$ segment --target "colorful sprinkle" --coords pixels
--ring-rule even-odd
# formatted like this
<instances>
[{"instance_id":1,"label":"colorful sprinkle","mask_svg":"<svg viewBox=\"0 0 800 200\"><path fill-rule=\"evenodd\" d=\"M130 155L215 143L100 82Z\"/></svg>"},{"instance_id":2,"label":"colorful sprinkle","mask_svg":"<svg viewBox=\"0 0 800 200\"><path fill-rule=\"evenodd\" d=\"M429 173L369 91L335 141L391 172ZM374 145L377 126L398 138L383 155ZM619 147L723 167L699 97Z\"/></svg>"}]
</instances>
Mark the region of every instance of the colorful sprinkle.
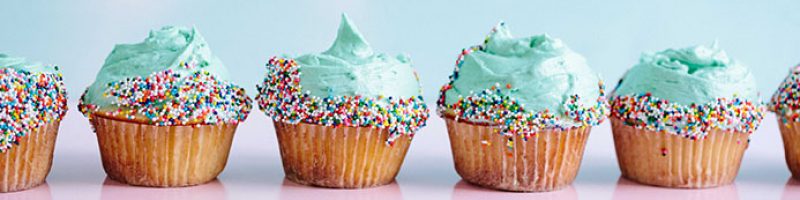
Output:
<instances>
[{"instance_id":1,"label":"colorful sprinkle","mask_svg":"<svg viewBox=\"0 0 800 200\"><path fill-rule=\"evenodd\" d=\"M5 152L14 144L18 144L21 138L25 136L41 126L48 123L61 120L66 113L67 109L67 101L66 91L63 82L61 73L50 74L38 73L33 73L23 70L18 70L11 68L0 69L0 100L0 126L0 153ZM54 68L58 71L58 66Z\"/></svg>"},{"instance_id":2,"label":"colorful sprinkle","mask_svg":"<svg viewBox=\"0 0 800 200\"><path fill-rule=\"evenodd\" d=\"M119 108L112 111L101 110L95 105L86 103L83 96L78 109L89 118L96 112L101 112L105 115L114 116L123 116L129 119L134 119L138 116L143 116L149 123L159 126L190 125L205 124L209 125L225 123L235 124L245 120L252 106L251 100L246 94L244 89L225 81L220 81L208 72L202 70L185 77L170 70L154 73L146 77L135 77L120 81L109 83L103 95L112 99L113 104ZM180 66L194 66L182 62Z\"/></svg>"},{"instance_id":3,"label":"colorful sprinkle","mask_svg":"<svg viewBox=\"0 0 800 200\"><path fill-rule=\"evenodd\" d=\"M425 126L429 111L421 96L406 98L387 97L339 96L318 97L310 95L309 91L303 92L300 82L300 68L294 60L274 57L267 62L267 74L262 85L257 85L259 93L257 99L260 109L276 121L292 124L305 123L337 127L341 126L354 127L370 127L389 130L390 136L386 143L391 145L396 138L403 134L411 136L420 128Z\"/></svg>"},{"instance_id":4,"label":"colorful sprinkle","mask_svg":"<svg viewBox=\"0 0 800 200\"><path fill-rule=\"evenodd\" d=\"M702 139L712 130L719 130L751 133L756 130L763 118L764 106L741 98L736 97L730 100L723 98L718 98L714 103L683 105L654 97L649 93L644 94L611 97L611 116L621 120L627 125L642 129L658 132L664 131L691 139Z\"/></svg>"},{"instance_id":5,"label":"colorful sprinkle","mask_svg":"<svg viewBox=\"0 0 800 200\"><path fill-rule=\"evenodd\" d=\"M788 126L789 122L800 122L800 65L793 67L790 71L790 73L781 84L778 89L772 97L768 105L769 110L774 112L781 117L781 120L783 120L784 124Z\"/></svg>"}]
</instances>

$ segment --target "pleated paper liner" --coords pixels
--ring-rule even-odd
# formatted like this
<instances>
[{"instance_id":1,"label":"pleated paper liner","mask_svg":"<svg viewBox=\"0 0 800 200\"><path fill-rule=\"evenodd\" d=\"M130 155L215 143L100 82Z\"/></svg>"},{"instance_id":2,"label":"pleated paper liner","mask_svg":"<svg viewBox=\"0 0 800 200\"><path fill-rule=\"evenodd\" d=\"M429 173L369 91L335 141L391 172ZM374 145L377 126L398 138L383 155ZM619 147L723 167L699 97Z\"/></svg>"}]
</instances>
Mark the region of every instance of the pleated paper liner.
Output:
<instances>
[{"instance_id":1,"label":"pleated paper liner","mask_svg":"<svg viewBox=\"0 0 800 200\"><path fill-rule=\"evenodd\" d=\"M800 179L800 123L789 121L785 122L779 116L778 121L784 145L785 155L786 162L791 172L793 178Z\"/></svg>"},{"instance_id":2,"label":"pleated paper liner","mask_svg":"<svg viewBox=\"0 0 800 200\"><path fill-rule=\"evenodd\" d=\"M388 184L394 180L400 169L411 141L410 137L403 135L396 139L392 146L386 144L389 134L388 130L365 127L334 127L303 123L291 124L280 122L274 122L277 134L283 166L287 179L300 184L334 188L361 188L377 186Z\"/></svg>"},{"instance_id":3,"label":"pleated paper liner","mask_svg":"<svg viewBox=\"0 0 800 200\"><path fill-rule=\"evenodd\" d=\"M59 121L54 121L49 123L44 124L24 137L19 138L19 144L14 146L3 153L0 153L0 178L0 192L11 192L24 190L43 184L50 171L52 162L54 148L59 127Z\"/></svg>"},{"instance_id":4,"label":"pleated paper liner","mask_svg":"<svg viewBox=\"0 0 800 200\"><path fill-rule=\"evenodd\" d=\"M226 165L230 148L237 124L203 125L175 126L157 126L116 118L94 114L90 119L97 135L100 150L104 169L109 177L114 180L131 185L159 187L176 187L202 184L213 180L220 174Z\"/></svg>"},{"instance_id":5,"label":"pleated paper liner","mask_svg":"<svg viewBox=\"0 0 800 200\"><path fill-rule=\"evenodd\" d=\"M585 146L591 127L584 127L565 130L544 130L525 141L522 137L516 136L512 138L513 148L508 148L509 137L498 133L500 127L487 124L462 121L457 121L450 117L444 117L447 125L455 164L456 171L466 182L488 188L500 190L522 192L542 192L559 190L568 186L573 182L579 169Z\"/></svg>"},{"instance_id":6,"label":"pleated paper liner","mask_svg":"<svg viewBox=\"0 0 800 200\"><path fill-rule=\"evenodd\" d=\"M710 131L705 138L693 140L685 137L665 132L657 132L640 129L625 124L619 119L611 118L614 140L619 164L623 177L636 182L657 186L679 188L705 188L731 184L737 176L743 155L749 144L747 133L740 133L728 131L716 130Z\"/></svg>"}]
</instances>

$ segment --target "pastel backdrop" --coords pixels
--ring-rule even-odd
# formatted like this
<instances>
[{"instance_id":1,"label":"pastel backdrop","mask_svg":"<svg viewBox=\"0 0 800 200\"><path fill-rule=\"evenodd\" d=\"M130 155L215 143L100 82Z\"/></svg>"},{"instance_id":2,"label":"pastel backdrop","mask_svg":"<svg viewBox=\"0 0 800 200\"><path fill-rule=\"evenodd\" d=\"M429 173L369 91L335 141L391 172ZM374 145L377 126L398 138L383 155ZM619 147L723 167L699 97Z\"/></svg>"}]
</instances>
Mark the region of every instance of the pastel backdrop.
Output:
<instances>
[{"instance_id":1,"label":"pastel backdrop","mask_svg":"<svg viewBox=\"0 0 800 200\"><path fill-rule=\"evenodd\" d=\"M757 79L762 99L767 100L792 66L800 62L800 2L787 0L763 2L745 1L620 1L610 2L560 1L517 2L513 1L402 1L227 1L102 1L98 0L52 1L0 1L0 51L61 66L68 87L70 110L63 122L57 145L54 165L48 188L56 199L103 197L106 190L96 140L87 121L76 109L80 94L91 82L114 44L139 42L153 29L166 25L196 26L207 41L213 52L227 65L235 82L245 87L251 96L255 96L255 84L262 81L265 71L264 65L270 56L299 54L324 51L334 40L341 12L347 12L375 50L392 54L407 53L421 76L426 101L434 109L439 87L446 82L460 49L479 43L498 21L504 20L517 37L545 33L561 39L575 51L584 55L595 72L600 73L611 89L627 69L636 63L642 52L700 44L710 44L716 40L728 55L748 65ZM287 193L283 178L275 134L270 120L255 108L247 121L242 124L235 138L228 167L220 177L227 197L238 198L256 195L272 198L285 197ZM453 168L444 122L432 112L429 124L415 138L398 179L399 190L404 198L446 198L459 195L459 179ZM783 158L782 145L774 116L769 114L760 129L752 137L752 143L745 156L739 179L731 191L744 199L765 197L774 199L782 195L789 176ZM568 189L579 197L605 199L620 196L614 192L619 175L608 122L591 132L581 171L574 187Z\"/></svg>"}]
</instances>

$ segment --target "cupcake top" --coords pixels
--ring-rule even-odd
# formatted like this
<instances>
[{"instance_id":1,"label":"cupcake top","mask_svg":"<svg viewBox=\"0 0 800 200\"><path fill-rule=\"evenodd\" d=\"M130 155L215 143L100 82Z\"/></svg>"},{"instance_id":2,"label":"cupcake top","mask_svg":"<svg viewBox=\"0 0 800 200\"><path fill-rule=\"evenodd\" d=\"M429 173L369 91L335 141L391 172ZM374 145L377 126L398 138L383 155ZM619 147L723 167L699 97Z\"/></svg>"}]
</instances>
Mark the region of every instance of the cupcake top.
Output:
<instances>
[{"instance_id":1,"label":"cupcake top","mask_svg":"<svg viewBox=\"0 0 800 200\"><path fill-rule=\"evenodd\" d=\"M625 119L626 124L658 131L666 131L692 138L703 136L710 130L719 129L750 133L755 130L763 117L761 104L754 77L746 66L730 58L716 44L709 46L702 45L679 49L668 49L660 52L643 54L639 63L629 70L621 80L614 92L612 104L612 116Z\"/></svg>"},{"instance_id":2,"label":"cupcake top","mask_svg":"<svg viewBox=\"0 0 800 200\"><path fill-rule=\"evenodd\" d=\"M332 46L322 53L305 54L293 59L273 57L267 64L267 74L263 84L258 86L259 90L258 101L262 110L274 120L292 124L302 122L330 126L371 127L388 129L391 134L390 142L401 134L412 134L426 123L428 112L422 97L419 79L408 57L401 55L392 57L382 53L376 53L349 19L343 14L337 36Z\"/></svg>"},{"instance_id":3,"label":"cupcake top","mask_svg":"<svg viewBox=\"0 0 800 200\"><path fill-rule=\"evenodd\" d=\"M784 123L791 122L800 122L800 98L800 65L798 65L789 70L789 74L781 84L778 89L773 95L769 103L768 108L777 114Z\"/></svg>"},{"instance_id":4,"label":"cupcake top","mask_svg":"<svg viewBox=\"0 0 800 200\"><path fill-rule=\"evenodd\" d=\"M380 96L398 98L406 98L415 97L421 94L419 81L413 68L409 57L405 55L390 56L382 53L375 53L369 44L347 16L343 14L340 26L335 41L329 49L321 53L312 53L299 56L294 59L296 63L303 67L300 76L300 84L310 95L319 97L340 96L354 96L359 95L364 97L375 98Z\"/></svg>"},{"instance_id":5,"label":"cupcake top","mask_svg":"<svg viewBox=\"0 0 800 200\"><path fill-rule=\"evenodd\" d=\"M607 107L605 100L602 79L587 65L584 57L568 48L562 41L545 34L515 39L502 21L489 34L482 45L463 50L456 63L456 67L449 83L443 86L438 103L439 113L446 117L453 117L457 120L463 119L472 122L498 124L505 124L502 133L533 135L541 129L566 129L577 127L598 125L606 116Z\"/></svg>"},{"instance_id":6,"label":"cupcake top","mask_svg":"<svg viewBox=\"0 0 800 200\"><path fill-rule=\"evenodd\" d=\"M26 71L32 73L51 74L55 74L59 73L58 67L54 65L46 65L39 62L33 62L21 57L15 57L1 53L0 54L0 68L4 69L9 68L13 69L17 71Z\"/></svg>"},{"instance_id":7,"label":"cupcake top","mask_svg":"<svg viewBox=\"0 0 800 200\"><path fill-rule=\"evenodd\" d=\"M28 61L24 58L10 56L0 53L0 98L4 100L0 102L0 152L6 152L13 144L17 144L20 138L25 136L45 124L60 121L67 112L67 97L61 74L57 66Z\"/></svg>"},{"instance_id":8,"label":"cupcake top","mask_svg":"<svg viewBox=\"0 0 800 200\"><path fill-rule=\"evenodd\" d=\"M167 26L151 32L144 42L135 44L122 44L116 45L106 60L92 85L88 87L81 99L81 111L90 118L94 113L109 117L122 117L139 122L157 125L179 125L237 123L245 119L251 107L251 103L244 90L230 82L227 69L217 57L213 56L206 42L196 28L176 27Z\"/></svg>"}]
</instances>

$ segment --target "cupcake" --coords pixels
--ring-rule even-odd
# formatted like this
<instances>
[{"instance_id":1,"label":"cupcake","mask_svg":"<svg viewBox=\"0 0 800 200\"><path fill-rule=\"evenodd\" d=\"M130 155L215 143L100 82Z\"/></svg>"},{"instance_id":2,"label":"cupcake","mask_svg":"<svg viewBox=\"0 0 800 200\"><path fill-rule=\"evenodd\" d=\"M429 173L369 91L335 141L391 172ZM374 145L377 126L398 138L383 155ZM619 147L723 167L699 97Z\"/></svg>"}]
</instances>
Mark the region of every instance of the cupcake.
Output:
<instances>
[{"instance_id":1,"label":"cupcake","mask_svg":"<svg viewBox=\"0 0 800 200\"><path fill-rule=\"evenodd\" d=\"M0 192L4 193L28 189L43 184L51 168L54 148L60 122L67 110L67 97L61 74L57 66L28 61L24 58L13 57L0 53L0 108L0 150Z\"/></svg>"},{"instance_id":2,"label":"cupcake","mask_svg":"<svg viewBox=\"0 0 800 200\"><path fill-rule=\"evenodd\" d=\"M561 41L546 34L514 39L502 21L488 35L483 44L462 50L449 82L441 88L437 112L446 120L456 171L466 182L488 188L510 191L527 192L555 191L570 185L577 175L584 149L591 127L599 124L606 118L608 110L604 94L603 82L586 63L585 58L574 52Z\"/></svg>"},{"instance_id":3,"label":"cupcake","mask_svg":"<svg viewBox=\"0 0 800 200\"><path fill-rule=\"evenodd\" d=\"M116 45L104 63L93 84L89 86L81 98L79 109L91 122L98 139L104 169L110 178L123 183L143 186L166 187L197 185L213 180L225 167L233 136L238 124L246 118L251 108L251 101L244 90L231 82L227 69L218 58L212 55L208 45L196 29L181 27L165 27L151 32L143 43Z\"/></svg>"},{"instance_id":4,"label":"cupcake","mask_svg":"<svg viewBox=\"0 0 800 200\"><path fill-rule=\"evenodd\" d=\"M792 174L795 179L800 179L800 122L800 95L800 64L790 70L789 74L772 97L768 106L769 110L775 113L777 117L784 144L786 162Z\"/></svg>"},{"instance_id":5,"label":"cupcake","mask_svg":"<svg viewBox=\"0 0 800 200\"><path fill-rule=\"evenodd\" d=\"M613 135L619 164L623 177L644 184L667 187L684 188L702 188L719 186L732 183L737 175L743 154L749 144L749 135L755 131L763 118L764 107L759 98L754 77L746 66L730 58L715 44L711 46L698 46L679 49L668 49L660 52L643 54L639 63L629 70L620 81L611 97L611 116Z\"/></svg>"},{"instance_id":6,"label":"cupcake","mask_svg":"<svg viewBox=\"0 0 800 200\"><path fill-rule=\"evenodd\" d=\"M423 100L418 77L407 56L392 57L381 53L375 53L346 15L343 15L336 39L329 49L321 53L306 54L295 58L284 58L274 57L268 60L266 77L262 85L258 85L259 94L257 100L261 110L273 120L279 143L284 170L287 179L300 184L336 188L362 188L387 184L393 181L402 164L412 138L416 131L425 125L428 115L428 110Z\"/></svg>"}]
</instances>

